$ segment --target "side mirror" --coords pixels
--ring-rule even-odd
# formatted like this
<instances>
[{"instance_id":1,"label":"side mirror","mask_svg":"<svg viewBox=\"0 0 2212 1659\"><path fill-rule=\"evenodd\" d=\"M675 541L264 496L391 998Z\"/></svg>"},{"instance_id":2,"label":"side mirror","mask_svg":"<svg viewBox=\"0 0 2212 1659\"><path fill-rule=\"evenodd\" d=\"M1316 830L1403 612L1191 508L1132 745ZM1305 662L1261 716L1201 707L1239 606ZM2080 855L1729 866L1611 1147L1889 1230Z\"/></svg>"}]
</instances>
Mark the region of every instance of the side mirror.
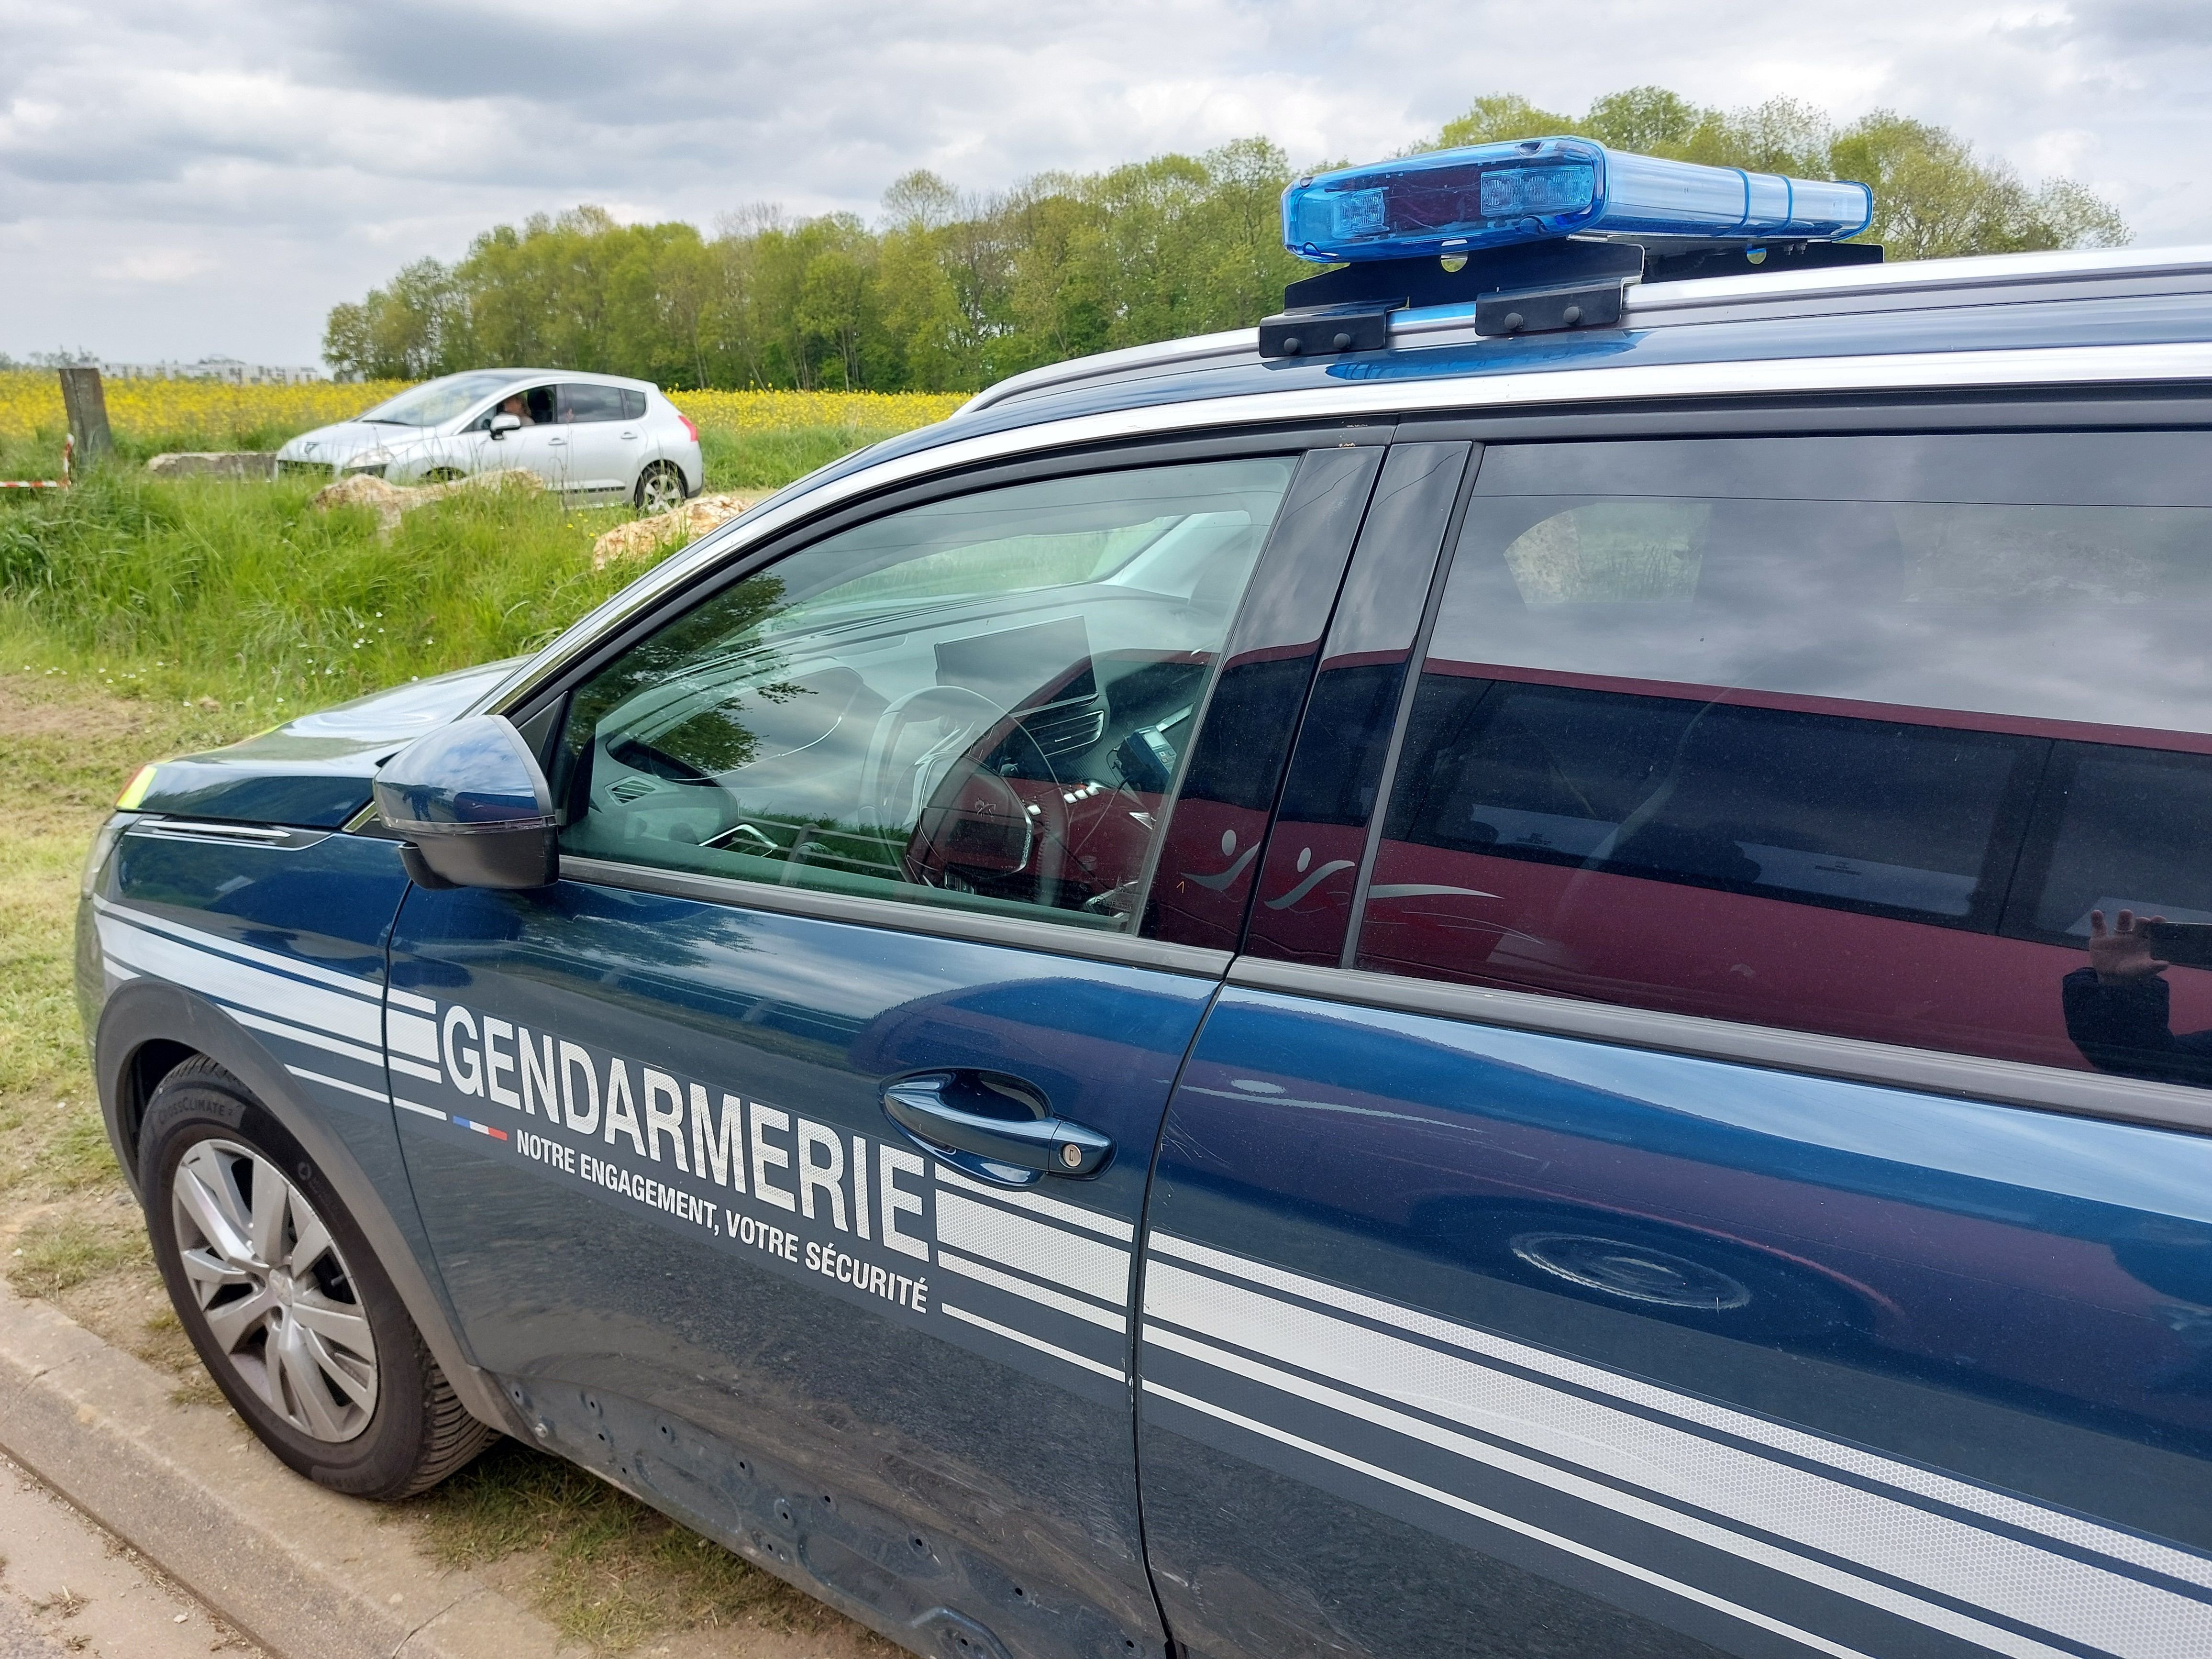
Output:
<instances>
[{"instance_id":1,"label":"side mirror","mask_svg":"<svg viewBox=\"0 0 2212 1659\"><path fill-rule=\"evenodd\" d=\"M434 888L462 886L512 890L543 887L558 879L557 818L543 769L514 726L500 715L478 715L464 719L421 738L391 758L374 781L373 796L379 819L409 843L404 856L409 875L421 885Z\"/></svg>"},{"instance_id":2,"label":"side mirror","mask_svg":"<svg viewBox=\"0 0 2212 1659\"><path fill-rule=\"evenodd\" d=\"M502 411L494 414L489 423L488 429L492 439L501 441L507 433L520 429L523 423L520 416L510 412Z\"/></svg>"}]
</instances>

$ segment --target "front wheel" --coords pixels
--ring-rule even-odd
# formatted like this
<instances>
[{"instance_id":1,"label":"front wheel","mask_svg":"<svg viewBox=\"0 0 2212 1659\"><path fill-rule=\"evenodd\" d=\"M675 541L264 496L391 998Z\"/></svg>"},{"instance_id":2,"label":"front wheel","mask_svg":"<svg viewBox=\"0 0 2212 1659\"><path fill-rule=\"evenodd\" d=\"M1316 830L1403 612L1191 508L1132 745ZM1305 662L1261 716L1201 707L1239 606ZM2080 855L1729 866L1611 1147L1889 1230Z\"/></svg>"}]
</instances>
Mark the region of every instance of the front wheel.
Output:
<instances>
[{"instance_id":1,"label":"front wheel","mask_svg":"<svg viewBox=\"0 0 2212 1659\"><path fill-rule=\"evenodd\" d=\"M647 466L639 478L633 498L639 511L650 515L672 511L681 506L686 498L686 485L680 469L667 461L657 461Z\"/></svg>"},{"instance_id":2,"label":"front wheel","mask_svg":"<svg viewBox=\"0 0 2212 1659\"><path fill-rule=\"evenodd\" d=\"M174 1069L154 1093L141 1133L141 1158L154 1250L179 1317L208 1370L237 1413L280 1460L320 1484L356 1496L394 1500L426 1490L471 1460L494 1436L462 1408L354 1219L299 1145L236 1079L204 1058Z\"/></svg>"}]
</instances>

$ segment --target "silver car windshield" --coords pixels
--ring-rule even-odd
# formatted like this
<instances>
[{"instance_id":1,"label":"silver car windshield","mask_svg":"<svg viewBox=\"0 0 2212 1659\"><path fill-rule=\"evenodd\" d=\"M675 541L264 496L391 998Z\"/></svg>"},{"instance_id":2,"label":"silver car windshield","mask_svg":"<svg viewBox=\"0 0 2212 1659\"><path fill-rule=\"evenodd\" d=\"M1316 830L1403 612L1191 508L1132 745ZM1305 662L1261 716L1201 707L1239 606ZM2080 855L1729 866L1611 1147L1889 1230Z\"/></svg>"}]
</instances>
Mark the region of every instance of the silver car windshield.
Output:
<instances>
[{"instance_id":1,"label":"silver car windshield","mask_svg":"<svg viewBox=\"0 0 2212 1659\"><path fill-rule=\"evenodd\" d=\"M356 417L362 422L424 428L441 424L462 414L474 404L510 383L516 377L508 371L477 371L454 374L417 386Z\"/></svg>"}]
</instances>

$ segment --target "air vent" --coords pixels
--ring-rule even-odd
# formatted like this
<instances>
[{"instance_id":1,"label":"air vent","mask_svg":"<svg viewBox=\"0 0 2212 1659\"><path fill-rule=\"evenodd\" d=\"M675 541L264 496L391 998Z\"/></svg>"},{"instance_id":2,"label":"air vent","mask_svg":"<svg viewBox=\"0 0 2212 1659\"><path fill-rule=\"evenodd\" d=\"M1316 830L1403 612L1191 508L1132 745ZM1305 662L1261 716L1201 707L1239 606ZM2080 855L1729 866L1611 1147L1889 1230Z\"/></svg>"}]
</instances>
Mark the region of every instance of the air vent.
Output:
<instances>
[{"instance_id":1,"label":"air vent","mask_svg":"<svg viewBox=\"0 0 2212 1659\"><path fill-rule=\"evenodd\" d=\"M634 775L618 781L609 787L608 793L612 799L624 804L629 804L648 794L659 791L664 786L658 781L647 776Z\"/></svg>"},{"instance_id":2,"label":"air vent","mask_svg":"<svg viewBox=\"0 0 2212 1659\"><path fill-rule=\"evenodd\" d=\"M1045 756L1053 757L1087 747L1097 742L1103 731L1105 710L1096 708L1041 709L1023 717L1022 726Z\"/></svg>"}]
</instances>

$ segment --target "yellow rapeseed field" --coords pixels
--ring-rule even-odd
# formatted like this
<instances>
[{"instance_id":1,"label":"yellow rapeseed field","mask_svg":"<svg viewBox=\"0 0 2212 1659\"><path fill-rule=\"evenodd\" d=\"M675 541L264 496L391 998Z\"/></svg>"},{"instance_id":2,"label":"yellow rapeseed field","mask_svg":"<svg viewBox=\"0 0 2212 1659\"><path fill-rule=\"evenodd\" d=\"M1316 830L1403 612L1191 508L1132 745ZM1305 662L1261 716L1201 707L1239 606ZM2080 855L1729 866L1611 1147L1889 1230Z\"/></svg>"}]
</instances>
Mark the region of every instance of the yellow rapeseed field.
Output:
<instances>
[{"instance_id":1,"label":"yellow rapeseed field","mask_svg":"<svg viewBox=\"0 0 2212 1659\"><path fill-rule=\"evenodd\" d=\"M840 425L860 429L896 431L912 429L945 418L966 401L968 394L958 393L706 390L671 392L672 401L702 427L740 433L786 428Z\"/></svg>"},{"instance_id":2,"label":"yellow rapeseed field","mask_svg":"<svg viewBox=\"0 0 2212 1659\"><path fill-rule=\"evenodd\" d=\"M108 380L103 386L111 425L118 432L150 439L174 437L212 444L234 443L243 434L300 431L349 417L404 388L397 381L343 384L316 382L289 386L234 386L208 380ZM52 370L0 371L0 436L27 439L46 434L58 441L66 424L58 375Z\"/></svg>"},{"instance_id":3,"label":"yellow rapeseed field","mask_svg":"<svg viewBox=\"0 0 2212 1659\"><path fill-rule=\"evenodd\" d=\"M111 423L117 432L143 439L185 440L209 445L233 444L249 433L266 439L343 420L405 389L403 381L237 386L212 381L110 380L104 389ZM672 392L672 401L702 428L738 434L794 427L837 426L875 431L909 429L945 418L964 401L964 394L751 391ZM0 371L0 437L30 439L44 434L58 441L66 422L57 376L52 370Z\"/></svg>"}]
</instances>

